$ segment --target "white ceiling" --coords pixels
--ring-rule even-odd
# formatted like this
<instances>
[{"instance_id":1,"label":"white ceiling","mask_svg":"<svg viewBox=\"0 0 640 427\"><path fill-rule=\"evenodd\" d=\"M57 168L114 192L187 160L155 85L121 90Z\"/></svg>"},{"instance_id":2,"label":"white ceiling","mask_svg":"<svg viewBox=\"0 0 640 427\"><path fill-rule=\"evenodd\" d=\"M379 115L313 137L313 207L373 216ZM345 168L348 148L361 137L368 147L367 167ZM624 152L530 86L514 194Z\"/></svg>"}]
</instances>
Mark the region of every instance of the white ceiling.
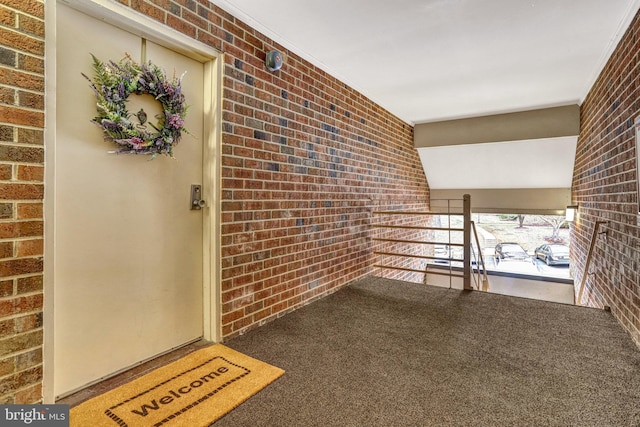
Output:
<instances>
[{"instance_id":1,"label":"white ceiling","mask_svg":"<svg viewBox=\"0 0 640 427\"><path fill-rule=\"evenodd\" d=\"M311 0L213 0L213 2L290 50L348 84L400 118L412 124L521 111L581 103L640 6L640 0ZM506 143L419 150L431 188L502 188L506 179L513 178L509 188L558 188L570 186L576 138L550 144L528 141L512 147L520 149L519 155L506 156ZM486 159L481 163L501 168L494 171L486 168L473 175L462 165L456 182L452 181L451 165L454 160L464 163L480 157ZM542 182L532 165L547 167L548 162L556 165L553 182ZM439 165L448 165L445 171L438 172Z\"/></svg>"},{"instance_id":2,"label":"white ceiling","mask_svg":"<svg viewBox=\"0 0 640 427\"><path fill-rule=\"evenodd\" d=\"M584 97L639 6L640 0L324 0L212 0L216 4L275 40L289 50L313 63L361 92L405 121L414 123L526 110L579 103Z\"/></svg>"}]
</instances>

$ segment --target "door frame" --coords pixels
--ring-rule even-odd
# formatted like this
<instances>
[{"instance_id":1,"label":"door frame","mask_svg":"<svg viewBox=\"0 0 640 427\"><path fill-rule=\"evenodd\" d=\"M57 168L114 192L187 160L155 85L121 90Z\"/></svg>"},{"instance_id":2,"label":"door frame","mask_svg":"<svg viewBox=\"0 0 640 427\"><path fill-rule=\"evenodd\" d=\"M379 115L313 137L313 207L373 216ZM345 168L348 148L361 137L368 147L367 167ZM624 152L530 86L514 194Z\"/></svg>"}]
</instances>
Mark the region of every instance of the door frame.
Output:
<instances>
[{"instance_id":1,"label":"door frame","mask_svg":"<svg viewBox=\"0 0 640 427\"><path fill-rule=\"evenodd\" d=\"M202 210L203 220L203 339L218 343L222 338L221 322L220 229L221 207L220 203L221 189L219 182L221 178L222 128L222 100L223 54L210 46L189 37L121 4L106 0L55 0L45 2L45 54L47 59L45 72L46 90L45 119L46 125L44 134L45 146L45 184L44 213L45 217L44 280L44 296L43 320L44 330L43 357L43 402L55 403L53 370L55 369L54 346L55 309L54 300L55 287L54 264L56 254L55 241L55 219L56 135L56 51L57 47L56 28L56 4L61 3L86 14L196 60L204 64L204 94L205 114L203 134L203 173L202 192L204 200L209 201L207 208Z\"/></svg>"}]
</instances>

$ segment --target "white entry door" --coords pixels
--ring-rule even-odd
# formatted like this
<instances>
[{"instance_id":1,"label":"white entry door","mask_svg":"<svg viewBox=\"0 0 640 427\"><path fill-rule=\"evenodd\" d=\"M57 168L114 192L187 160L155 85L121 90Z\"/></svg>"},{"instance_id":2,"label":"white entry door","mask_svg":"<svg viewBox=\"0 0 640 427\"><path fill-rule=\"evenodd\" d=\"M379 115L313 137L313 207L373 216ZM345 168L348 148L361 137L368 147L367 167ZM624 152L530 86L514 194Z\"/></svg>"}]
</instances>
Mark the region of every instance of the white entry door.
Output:
<instances>
[{"instance_id":1,"label":"white entry door","mask_svg":"<svg viewBox=\"0 0 640 427\"><path fill-rule=\"evenodd\" d=\"M57 8L57 45L55 179L54 260L54 301L54 395L59 396L203 336L203 211L189 209L191 184L203 184L203 98L204 64L144 40L137 36L59 4ZM91 53L103 61L122 59L126 52L139 62L142 56L165 69L168 76L184 74L183 89L189 106L185 126L188 131L174 150L175 159L159 156L152 161L149 156L108 154L116 145L104 141L100 129L90 121L96 114L96 97L81 73L93 77ZM144 106L151 121L159 104L150 97L131 95L129 102Z\"/></svg>"}]
</instances>

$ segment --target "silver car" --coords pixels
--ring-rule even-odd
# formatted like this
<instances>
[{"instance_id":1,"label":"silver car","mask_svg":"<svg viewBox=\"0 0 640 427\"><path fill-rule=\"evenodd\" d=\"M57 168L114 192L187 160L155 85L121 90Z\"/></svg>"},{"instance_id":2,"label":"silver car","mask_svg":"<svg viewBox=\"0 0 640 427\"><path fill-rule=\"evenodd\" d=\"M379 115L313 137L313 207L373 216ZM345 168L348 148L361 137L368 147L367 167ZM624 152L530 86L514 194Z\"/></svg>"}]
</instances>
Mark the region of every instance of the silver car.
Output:
<instances>
[{"instance_id":1,"label":"silver car","mask_svg":"<svg viewBox=\"0 0 640 427\"><path fill-rule=\"evenodd\" d=\"M570 261L569 256L569 248L567 245L559 244L543 244L535 249L535 258L545 261L546 265L569 265Z\"/></svg>"}]
</instances>

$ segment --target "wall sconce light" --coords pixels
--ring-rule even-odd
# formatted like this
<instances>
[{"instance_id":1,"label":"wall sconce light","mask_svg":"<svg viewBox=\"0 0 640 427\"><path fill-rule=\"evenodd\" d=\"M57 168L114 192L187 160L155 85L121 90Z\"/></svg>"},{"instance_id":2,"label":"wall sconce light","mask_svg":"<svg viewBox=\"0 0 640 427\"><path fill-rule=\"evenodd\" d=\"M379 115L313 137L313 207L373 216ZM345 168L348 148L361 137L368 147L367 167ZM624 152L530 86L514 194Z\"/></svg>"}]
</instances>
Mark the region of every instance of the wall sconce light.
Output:
<instances>
[{"instance_id":1,"label":"wall sconce light","mask_svg":"<svg viewBox=\"0 0 640 427\"><path fill-rule=\"evenodd\" d=\"M281 52L273 50L266 53L265 64L269 71L277 71L282 67L283 63L283 57Z\"/></svg>"},{"instance_id":2,"label":"wall sconce light","mask_svg":"<svg viewBox=\"0 0 640 427\"><path fill-rule=\"evenodd\" d=\"M570 222L574 221L578 211L578 205L571 205L566 207L565 213L565 217L566 221Z\"/></svg>"}]
</instances>

